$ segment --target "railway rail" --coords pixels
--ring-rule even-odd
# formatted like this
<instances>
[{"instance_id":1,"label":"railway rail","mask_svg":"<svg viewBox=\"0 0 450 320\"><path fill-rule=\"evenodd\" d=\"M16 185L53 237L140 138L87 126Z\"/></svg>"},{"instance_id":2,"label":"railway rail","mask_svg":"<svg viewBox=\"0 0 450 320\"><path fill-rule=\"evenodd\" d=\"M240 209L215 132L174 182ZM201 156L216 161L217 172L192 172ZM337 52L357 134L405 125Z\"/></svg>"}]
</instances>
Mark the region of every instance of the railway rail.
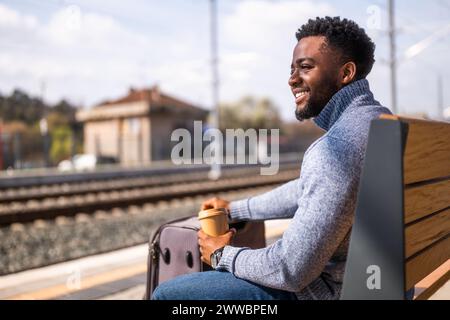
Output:
<instances>
[{"instance_id":1,"label":"railway rail","mask_svg":"<svg viewBox=\"0 0 450 320\"><path fill-rule=\"evenodd\" d=\"M63 185L88 182L147 177L152 176L162 176L174 174L203 173L210 171L210 166L205 164L188 164L175 166L166 161L161 163L156 163L150 166L132 167L108 166L99 168L95 171L81 172L73 172L61 173L54 169L48 169L36 171L20 171L10 174L0 172L0 190L27 188L33 187L57 185ZM302 158L302 153L288 153L280 155L279 164L281 167L287 164L299 164ZM225 170L236 168L240 168L259 167L261 164L225 164L221 167Z\"/></svg>"},{"instance_id":2,"label":"railway rail","mask_svg":"<svg viewBox=\"0 0 450 320\"><path fill-rule=\"evenodd\" d=\"M208 180L208 171L191 172L180 174L155 175L147 177L121 178L106 180L71 183L44 185L28 187L12 188L4 190L0 190L0 204L6 204L14 202L21 202L33 200L42 200L48 198L57 198L67 196L71 196L84 195L93 193L132 190L134 189L163 186L167 186L176 184ZM221 178L239 177L245 175L255 175L259 173L259 168L230 168L223 171ZM297 163L283 165L282 170L299 168Z\"/></svg>"},{"instance_id":3,"label":"railway rail","mask_svg":"<svg viewBox=\"0 0 450 320\"><path fill-rule=\"evenodd\" d=\"M110 190L106 188L99 188L92 190L85 188L73 192L67 191L63 197L60 192L53 192L58 195L54 197L45 194L37 196L41 201L36 200L36 194L28 198L24 194L22 203L15 201L8 204L3 203L0 207L0 226L8 225L14 223L25 223L40 219L53 219L59 216L73 216L80 213L91 214L99 210L110 210L114 208L124 208L134 205L141 205L154 202L221 192L226 191L279 184L297 178L299 170L297 164L296 169L285 168L277 174L272 176L262 176L258 174L252 174L247 170L240 169L236 171L226 173L225 178L217 181L197 181L198 176L193 175L189 177L190 181L184 183L180 181L187 181L182 177L178 179L166 179L170 183L166 185L159 185L153 180L154 185L146 181L139 181L133 186L131 182L118 184Z\"/></svg>"},{"instance_id":4,"label":"railway rail","mask_svg":"<svg viewBox=\"0 0 450 320\"><path fill-rule=\"evenodd\" d=\"M16 223L0 227L0 250L2 257L0 267L0 275L9 274L70 260L128 247L148 242L150 235L162 224L171 220L196 214L202 202L211 196L218 196L230 200L236 200L251 197L273 189L277 185L264 186L203 194L192 197L176 198L165 201L159 201L155 203L147 203L141 206L131 205L126 208L114 208L107 210L99 210L91 214L77 214L73 217L60 217L50 220L37 220L30 223Z\"/></svg>"}]
</instances>

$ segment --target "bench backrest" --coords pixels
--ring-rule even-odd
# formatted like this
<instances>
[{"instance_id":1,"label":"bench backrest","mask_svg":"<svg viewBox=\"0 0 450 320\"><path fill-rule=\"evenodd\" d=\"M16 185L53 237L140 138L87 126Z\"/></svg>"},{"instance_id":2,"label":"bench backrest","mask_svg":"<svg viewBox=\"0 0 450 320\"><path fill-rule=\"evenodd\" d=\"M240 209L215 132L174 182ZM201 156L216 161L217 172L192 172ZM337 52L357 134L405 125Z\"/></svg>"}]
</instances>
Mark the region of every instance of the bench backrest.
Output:
<instances>
[{"instance_id":1,"label":"bench backrest","mask_svg":"<svg viewBox=\"0 0 450 320\"><path fill-rule=\"evenodd\" d=\"M372 121L370 129L364 164L362 173L343 286L342 299L405 299L405 292L450 258L450 123L413 119L383 114L379 119Z\"/></svg>"}]
</instances>

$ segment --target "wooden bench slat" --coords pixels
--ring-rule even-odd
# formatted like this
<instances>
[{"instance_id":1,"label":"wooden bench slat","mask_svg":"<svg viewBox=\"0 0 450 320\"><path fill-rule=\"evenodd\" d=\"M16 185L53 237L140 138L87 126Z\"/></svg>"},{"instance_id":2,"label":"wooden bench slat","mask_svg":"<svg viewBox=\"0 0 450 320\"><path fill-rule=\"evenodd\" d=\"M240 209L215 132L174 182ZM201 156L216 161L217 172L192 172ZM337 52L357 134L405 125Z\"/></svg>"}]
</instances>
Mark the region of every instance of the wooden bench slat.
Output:
<instances>
[{"instance_id":1,"label":"wooden bench slat","mask_svg":"<svg viewBox=\"0 0 450 320\"><path fill-rule=\"evenodd\" d=\"M427 297L449 278L450 248L450 123L388 115L382 115L379 120L374 120L371 125L360 187L358 193L358 200L345 274L342 299L405 299L405 291L416 286L418 299ZM384 271L384 286L376 291L367 285L369 268L375 265Z\"/></svg>"},{"instance_id":2,"label":"wooden bench slat","mask_svg":"<svg viewBox=\"0 0 450 320\"><path fill-rule=\"evenodd\" d=\"M443 286L450 280L450 270L448 270L429 287L427 288L418 295L415 299L418 300L427 300L434 294Z\"/></svg>"},{"instance_id":3,"label":"wooden bench slat","mask_svg":"<svg viewBox=\"0 0 450 320\"><path fill-rule=\"evenodd\" d=\"M405 229L405 255L407 259L421 250L450 234L450 208L436 214L407 226Z\"/></svg>"},{"instance_id":4,"label":"wooden bench slat","mask_svg":"<svg viewBox=\"0 0 450 320\"><path fill-rule=\"evenodd\" d=\"M404 157L404 183L407 184L450 176L450 127L448 124L439 122L414 120L405 120L408 124L408 134Z\"/></svg>"},{"instance_id":5,"label":"wooden bench slat","mask_svg":"<svg viewBox=\"0 0 450 320\"><path fill-rule=\"evenodd\" d=\"M450 206L450 179L448 180L442 181L435 183L420 186L406 187L404 193L405 209L405 223L409 223Z\"/></svg>"},{"instance_id":6,"label":"wooden bench slat","mask_svg":"<svg viewBox=\"0 0 450 320\"><path fill-rule=\"evenodd\" d=\"M406 265L406 290L411 288L421 280L423 279L432 272L449 259L450 259L450 237L447 237L436 243L431 246L421 253L407 260Z\"/></svg>"}]
</instances>

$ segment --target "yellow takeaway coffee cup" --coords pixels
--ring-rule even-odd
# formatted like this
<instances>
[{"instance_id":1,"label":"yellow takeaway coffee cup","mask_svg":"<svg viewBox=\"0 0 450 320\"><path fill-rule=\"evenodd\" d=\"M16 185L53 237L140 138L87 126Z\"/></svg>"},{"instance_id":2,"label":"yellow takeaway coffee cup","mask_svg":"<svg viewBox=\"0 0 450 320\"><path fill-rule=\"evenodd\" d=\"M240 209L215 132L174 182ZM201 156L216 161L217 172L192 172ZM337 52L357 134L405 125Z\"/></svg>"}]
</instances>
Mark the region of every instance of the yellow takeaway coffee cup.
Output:
<instances>
[{"instance_id":1,"label":"yellow takeaway coffee cup","mask_svg":"<svg viewBox=\"0 0 450 320\"><path fill-rule=\"evenodd\" d=\"M200 220L202 230L208 235L214 237L219 236L225 234L229 230L227 209L223 208L219 208L215 209L209 209L200 211L198 215L198 219Z\"/></svg>"}]
</instances>

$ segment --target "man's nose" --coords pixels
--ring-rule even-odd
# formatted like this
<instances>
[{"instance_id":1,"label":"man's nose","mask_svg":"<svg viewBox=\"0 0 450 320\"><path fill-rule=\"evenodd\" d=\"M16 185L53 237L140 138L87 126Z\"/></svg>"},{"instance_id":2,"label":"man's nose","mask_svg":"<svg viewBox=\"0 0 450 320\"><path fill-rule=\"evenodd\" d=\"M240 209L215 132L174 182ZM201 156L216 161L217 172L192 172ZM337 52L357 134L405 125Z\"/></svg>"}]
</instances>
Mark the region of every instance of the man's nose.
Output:
<instances>
[{"instance_id":1,"label":"man's nose","mask_svg":"<svg viewBox=\"0 0 450 320\"><path fill-rule=\"evenodd\" d=\"M295 70L291 75L288 80L288 82L289 86L293 87L298 86L299 82L300 82L300 78L299 78L297 70Z\"/></svg>"}]
</instances>

